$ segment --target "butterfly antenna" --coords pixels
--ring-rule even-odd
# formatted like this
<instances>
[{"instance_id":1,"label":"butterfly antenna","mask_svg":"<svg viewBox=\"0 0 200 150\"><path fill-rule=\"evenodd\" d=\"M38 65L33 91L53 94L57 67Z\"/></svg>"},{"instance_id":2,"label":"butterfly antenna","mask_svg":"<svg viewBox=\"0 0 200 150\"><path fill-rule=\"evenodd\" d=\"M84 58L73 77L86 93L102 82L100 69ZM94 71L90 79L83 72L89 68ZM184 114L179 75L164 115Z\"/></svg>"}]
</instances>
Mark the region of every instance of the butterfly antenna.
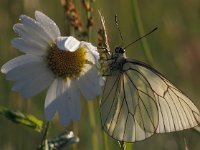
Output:
<instances>
[{"instance_id":1,"label":"butterfly antenna","mask_svg":"<svg viewBox=\"0 0 200 150\"><path fill-rule=\"evenodd\" d=\"M120 37L122 41L122 45L123 45L123 41L124 42L122 34L118 23L118 18L116 13L115 18L115 22L120 35Z\"/></svg>"},{"instance_id":2,"label":"butterfly antenna","mask_svg":"<svg viewBox=\"0 0 200 150\"><path fill-rule=\"evenodd\" d=\"M125 49L136 42L149 35L158 29L157 27L155 28L143 36L137 39L126 46L123 48Z\"/></svg>"}]
</instances>

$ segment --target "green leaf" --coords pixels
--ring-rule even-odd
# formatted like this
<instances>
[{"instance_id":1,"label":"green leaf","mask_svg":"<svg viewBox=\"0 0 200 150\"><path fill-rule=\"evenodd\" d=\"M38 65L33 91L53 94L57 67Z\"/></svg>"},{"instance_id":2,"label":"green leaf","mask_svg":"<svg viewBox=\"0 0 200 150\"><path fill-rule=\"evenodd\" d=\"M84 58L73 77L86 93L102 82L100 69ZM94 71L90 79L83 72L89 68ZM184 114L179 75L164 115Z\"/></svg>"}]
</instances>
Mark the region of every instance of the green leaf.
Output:
<instances>
[{"instance_id":1,"label":"green leaf","mask_svg":"<svg viewBox=\"0 0 200 150\"><path fill-rule=\"evenodd\" d=\"M11 121L18 124L23 124L21 125L27 126L33 129L38 132L41 132L43 127L43 121L42 121L38 119L34 116L29 114L25 114L21 112L17 111L13 111L8 109L8 108L1 106L0 107L0 115L4 116L5 117Z\"/></svg>"}]
</instances>

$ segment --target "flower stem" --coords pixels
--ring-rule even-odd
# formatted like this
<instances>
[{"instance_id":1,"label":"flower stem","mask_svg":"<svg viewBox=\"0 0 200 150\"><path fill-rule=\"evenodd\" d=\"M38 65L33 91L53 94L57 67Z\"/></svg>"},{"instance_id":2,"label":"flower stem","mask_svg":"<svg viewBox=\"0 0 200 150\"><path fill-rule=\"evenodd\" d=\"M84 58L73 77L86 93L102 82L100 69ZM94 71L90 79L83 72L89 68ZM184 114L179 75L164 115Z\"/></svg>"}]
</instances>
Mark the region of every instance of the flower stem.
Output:
<instances>
[{"instance_id":1,"label":"flower stem","mask_svg":"<svg viewBox=\"0 0 200 150\"><path fill-rule=\"evenodd\" d=\"M44 150L49 149L47 148L48 146L48 142L47 137L50 124L50 123L51 122L47 121L45 127L44 128L43 135L41 143L42 147L41 149Z\"/></svg>"},{"instance_id":2,"label":"flower stem","mask_svg":"<svg viewBox=\"0 0 200 150\"><path fill-rule=\"evenodd\" d=\"M88 105L89 121L90 127L92 131L91 133L92 147L91 149L94 150L99 150L99 148L100 144L98 143L99 139L98 141L98 135L97 131L98 132L96 127L96 123L95 116L96 112L95 114L94 102L89 102L87 103Z\"/></svg>"},{"instance_id":3,"label":"flower stem","mask_svg":"<svg viewBox=\"0 0 200 150\"><path fill-rule=\"evenodd\" d=\"M77 123L73 122L72 126L74 134L77 135L78 135L78 127ZM73 144L72 146L72 150L78 150L78 144Z\"/></svg>"},{"instance_id":4,"label":"flower stem","mask_svg":"<svg viewBox=\"0 0 200 150\"><path fill-rule=\"evenodd\" d=\"M105 132L104 132L102 128L103 143L103 149L105 150L109 150L109 148L107 136Z\"/></svg>"},{"instance_id":5,"label":"flower stem","mask_svg":"<svg viewBox=\"0 0 200 150\"><path fill-rule=\"evenodd\" d=\"M144 31L141 17L138 5L138 1L136 0L132 0L132 5L133 15L136 23L136 27L138 32L140 36L143 36L144 35ZM145 53L145 56L148 62L148 63L153 64L154 64L153 58L148 44L146 40L146 38L143 38L141 41L143 49Z\"/></svg>"},{"instance_id":6,"label":"flower stem","mask_svg":"<svg viewBox=\"0 0 200 150\"><path fill-rule=\"evenodd\" d=\"M132 147L133 143L126 143L126 150L132 150Z\"/></svg>"},{"instance_id":7,"label":"flower stem","mask_svg":"<svg viewBox=\"0 0 200 150\"><path fill-rule=\"evenodd\" d=\"M91 136L92 143L92 147L91 149L95 150L99 150L99 146L100 146L98 138L98 131L96 127L97 126L96 123L95 116L96 112L94 106L94 102L89 102L87 103L88 107L89 120L90 128L92 129ZM87 14L87 18L88 24L87 23L88 34L87 39L89 43L91 40L92 27L89 23L91 18L91 10L90 1L88 0L83 0L82 3L83 1L83 6L85 6L85 9Z\"/></svg>"}]
</instances>

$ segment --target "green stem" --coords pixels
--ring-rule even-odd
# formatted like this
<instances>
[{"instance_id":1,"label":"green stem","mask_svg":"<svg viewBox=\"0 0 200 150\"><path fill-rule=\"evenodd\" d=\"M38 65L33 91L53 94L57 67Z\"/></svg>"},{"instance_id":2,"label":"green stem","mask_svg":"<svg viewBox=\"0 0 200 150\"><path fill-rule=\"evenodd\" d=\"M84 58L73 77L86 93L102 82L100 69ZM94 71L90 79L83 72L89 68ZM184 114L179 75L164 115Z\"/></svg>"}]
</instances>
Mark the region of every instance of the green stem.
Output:
<instances>
[{"instance_id":1,"label":"green stem","mask_svg":"<svg viewBox=\"0 0 200 150\"><path fill-rule=\"evenodd\" d=\"M51 122L47 121L45 126L44 129L42 140L41 144L42 146L41 150L42 148L42 150L46 150L48 145L48 142L47 137L50 123Z\"/></svg>"},{"instance_id":2,"label":"green stem","mask_svg":"<svg viewBox=\"0 0 200 150\"><path fill-rule=\"evenodd\" d=\"M136 27L138 32L140 36L143 36L144 35L144 31L141 17L138 5L138 1L136 0L132 0L132 6L134 18L136 23ZM141 40L143 49L145 53L145 56L148 62L148 63L153 64L154 64L153 58L149 47L147 42L146 38L144 38Z\"/></svg>"},{"instance_id":3,"label":"green stem","mask_svg":"<svg viewBox=\"0 0 200 150\"><path fill-rule=\"evenodd\" d=\"M91 136L92 144L92 149L95 150L99 150L98 137L96 126L95 114L94 102L89 102L87 103L88 105L89 121L90 126L92 130ZM89 27L88 30L88 42L90 42L91 38L91 27ZM92 15L91 14L88 10L87 13L87 19L90 19L88 18ZM89 4L89 1L88 2Z\"/></svg>"},{"instance_id":4,"label":"green stem","mask_svg":"<svg viewBox=\"0 0 200 150\"><path fill-rule=\"evenodd\" d=\"M177 144L177 146L179 150L184 150L185 149L185 145L184 145L185 144L185 141L184 141L184 136L181 135L179 132L172 133L174 134L174 137ZM184 144L183 143L184 143Z\"/></svg>"},{"instance_id":5,"label":"green stem","mask_svg":"<svg viewBox=\"0 0 200 150\"><path fill-rule=\"evenodd\" d=\"M103 130L102 128L103 143L103 149L105 150L109 150L108 139L106 134Z\"/></svg>"},{"instance_id":6,"label":"green stem","mask_svg":"<svg viewBox=\"0 0 200 150\"><path fill-rule=\"evenodd\" d=\"M91 42L92 29L90 26L88 29L88 42Z\"/></svg>"},{"instance_id":7,"label":"green stem","mask_svg":"<svg viewBox=\"0 0 200 150\"><path fill-rule=\"evenodd\" d=\"M91 136L92 144L92 148L90 149L95 150L99 150L99 146L100 146L98 142L98 136L96 126L95 114L97 113L95 113L94 102L89 102L87 103L88 105L89 121L90 127L92 129Z\"/></svg>"},{"instance_id":8,"label":"green stem","mask_svg":"<svg viewBox=\"0 0 200 150\"><path fill-rule=\"evenodd\" d=\"M72 126L74 134L77 135L78 135L78 127L77 123L73 122ZM78 150L78 144L73 144L72 146L72 150Z\"/></svg>"},{"instance_id":9,"label":"green stem","mask_svg":"<svg viewBox=\"0 0 200 150\"><path fill-rule=\"evenodd\" d=\"M132 150L132 147L133 143L126 143L126 150Z\"/></svg>"}]
</instances>

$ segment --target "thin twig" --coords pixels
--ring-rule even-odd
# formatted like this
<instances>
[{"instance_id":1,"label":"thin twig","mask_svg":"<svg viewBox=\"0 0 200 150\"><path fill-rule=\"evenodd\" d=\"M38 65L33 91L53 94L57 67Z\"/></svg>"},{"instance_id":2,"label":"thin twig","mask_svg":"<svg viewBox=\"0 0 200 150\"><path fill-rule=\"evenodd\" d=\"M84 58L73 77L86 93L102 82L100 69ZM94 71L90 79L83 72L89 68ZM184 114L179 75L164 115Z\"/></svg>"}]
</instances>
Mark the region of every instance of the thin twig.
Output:
<instances>
[{"instance_id":1,"label":"thin twig","mask_svg":"<svg viewBox=\"0 0 200 150\"><path fill-rule=\"evenodd\" d=\"M43 135L41 143L41 147L38 149L44 150L48 149L47 146L48 148L48 144L47 137L50 123L51 122L47 121L45 126L44 129Z\"/></svg>"}]
</instances>

